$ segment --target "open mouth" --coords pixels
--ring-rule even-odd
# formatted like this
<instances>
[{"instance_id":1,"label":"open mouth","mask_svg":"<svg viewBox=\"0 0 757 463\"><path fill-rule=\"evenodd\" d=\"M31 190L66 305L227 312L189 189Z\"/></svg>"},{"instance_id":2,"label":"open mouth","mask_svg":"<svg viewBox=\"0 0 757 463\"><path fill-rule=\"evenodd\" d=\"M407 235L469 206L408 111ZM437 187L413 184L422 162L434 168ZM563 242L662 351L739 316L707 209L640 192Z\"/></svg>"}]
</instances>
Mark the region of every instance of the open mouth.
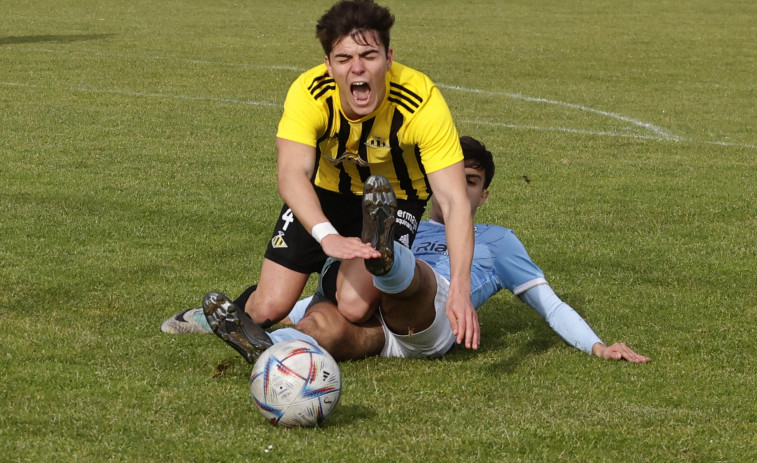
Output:
<instances>
[{"instance_id":1,"label":"open mouth","mask_svg":"<svg viewBox=\"0 0 757 463\"><path fill-rule=\"evenodd\" d=\"M369 101L370 95L370 85L366 82L356 82L352 83L350 87L352 95L356 102L365 104Z\"/></svg>"}]
</instances>

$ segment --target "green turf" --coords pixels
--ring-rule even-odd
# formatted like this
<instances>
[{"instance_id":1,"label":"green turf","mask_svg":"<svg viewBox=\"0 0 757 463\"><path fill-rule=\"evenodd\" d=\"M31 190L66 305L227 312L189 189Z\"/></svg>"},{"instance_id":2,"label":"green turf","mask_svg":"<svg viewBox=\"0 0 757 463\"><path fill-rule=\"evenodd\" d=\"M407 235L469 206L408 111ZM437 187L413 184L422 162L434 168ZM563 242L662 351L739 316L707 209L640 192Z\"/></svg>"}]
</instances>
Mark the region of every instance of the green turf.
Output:
<instances>
[{"instance_id":1,"label":"green turf","mask_svg":"<svg viewBox=\"0 0 757 463\"><path fill-rule=\"evenodd\" d=\"M754 359L757 334L757 3L744 1L536 2L495 0L386 2L398 17L392 38L397 60L427 72L441 87L461 132L482 139L496 155L498 170L489 200L477 219L514 228L557 292L587 319L606 342L623 341L654 360L646 365L604 362L566 346L537 315L508 293L495 296L480 312L484 342L477 353L458 350L438 361L372 359L341 364L345 387L339 406L322 429L288 430L270 427L254 409L248 391L249 366L215 336L170 336L159 333L159 323L182 308L198 305L205 291L218 290L234 295L258 277L260 260L281 202L276 192L274 135L287 87L298 73L323 60L313 23L331 2L173 1L0 1L0 461L609 461L757 461L757 373ZM213 375L221 364L229 365L222 376Z\"/></svg>"}]
</instances>

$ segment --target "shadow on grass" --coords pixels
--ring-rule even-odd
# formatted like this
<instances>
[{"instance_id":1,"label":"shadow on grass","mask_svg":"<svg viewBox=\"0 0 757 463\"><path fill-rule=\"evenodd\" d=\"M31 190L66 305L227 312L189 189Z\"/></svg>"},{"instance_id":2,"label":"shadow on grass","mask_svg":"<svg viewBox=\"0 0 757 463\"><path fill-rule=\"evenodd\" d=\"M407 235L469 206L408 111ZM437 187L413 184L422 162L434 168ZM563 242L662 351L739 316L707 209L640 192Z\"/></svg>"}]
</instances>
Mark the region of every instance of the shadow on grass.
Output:
<instances>
[{"instance_id":1,"label":"shadow on grass","mask_svg":"<svg viewBox=\"0 0 757 463\"><path fill-rule=\"evenodd\" d=\"M561 341L558 335L549 329L545 330L535 329L534 338L526 344L521 346L513 353L507 357L494 362L488 366L487 370L499 376L503 373L514 373L522 363L530 356L534 356L543 354Z\"/></svg>"},{"instance_id":2,"label":"shadow on grass","mask_svg":"<svg viewBox=\"0 0 757 463\"><path fill-rule=\"evenodd\" d=\"M58 43L66 43L79 41L96 40L103 40L113 36L116 34L73 34L71 35L46 35L24 36L18 36L0 37L0 46L5 45L32 43L47 43L51 42Z\"/></svg>"},{"instance_id":3,"label":"shadow on grass","mask_svg":"<svg viewBox=\"0 0 757 463\"><path fill-rule=\"evenodd\" d=\"M376 413L372 408L364 405L354 404L339 404L332 414L321 427L338 426L344 426L351 425L358 422L374 418Z\"/></svg>"},{"instance_id":4,"label":"shadow on grass","mask_svg":"<svg viewBox=\"0 0 757 463\"><path fill-rule=\"evenodd\" d=\"M482 327L482 348L489 352L501 352L502 355L488 366L487 370L494 374L499 375L516 371L522 363L529 358L543 354L555 346L563 342L559 335L552 330L548 323L529 307L518 300L514 299L502 300L498 298L487 303L489 307L484 307L479 313L479 317ZM472 356L479 355L475 352L457 346L443 359L454 362L469 360ZM524 344L513 345L511 335L522 334L529 331L528 341Z\"/></svg>"}]
</instances>

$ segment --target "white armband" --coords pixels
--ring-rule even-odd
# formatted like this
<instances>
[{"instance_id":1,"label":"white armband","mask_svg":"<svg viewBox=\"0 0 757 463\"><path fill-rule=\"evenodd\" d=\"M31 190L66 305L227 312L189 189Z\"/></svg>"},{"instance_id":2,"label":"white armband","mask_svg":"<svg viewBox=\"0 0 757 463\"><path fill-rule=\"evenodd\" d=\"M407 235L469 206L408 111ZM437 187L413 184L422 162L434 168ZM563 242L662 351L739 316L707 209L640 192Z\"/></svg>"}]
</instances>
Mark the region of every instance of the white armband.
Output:
<instances>
[{"instance_id":1,"label":"white armband","mask_svg":"<svg viewBox=\"0 0 757 463\"><path fill-rule=\"evenodd\" d=\"M330 222L323 222L315 225L311 230L311 234L316 241L320 244L323 238L329 235L335 234L339 234L338 232Z\"/></svg>"}]
</instances>

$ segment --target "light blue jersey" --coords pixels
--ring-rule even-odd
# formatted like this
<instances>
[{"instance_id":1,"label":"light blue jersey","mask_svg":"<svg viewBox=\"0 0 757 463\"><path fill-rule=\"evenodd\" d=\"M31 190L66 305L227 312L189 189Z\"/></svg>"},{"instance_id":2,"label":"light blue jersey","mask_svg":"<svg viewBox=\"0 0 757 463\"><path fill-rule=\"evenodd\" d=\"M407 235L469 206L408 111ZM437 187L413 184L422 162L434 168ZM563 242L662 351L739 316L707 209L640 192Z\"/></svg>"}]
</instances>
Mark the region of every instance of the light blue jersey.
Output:
<instances>
[{"instance_id":1,"label":"light blue jersey","mask_svg":"<svg viewBox=\"0 0 757 463\"><path fill-rule=\"evenodd\" d=\"M581 316L567 304L560 299L549 286L542 271L530 258L524 246L511 229L495 225L476 224L474 252L471 273L471 300L477 310L485 301L502 289L507 289L519 297L544 318L553 330L557 333L570 345L591 354L593 345L601 341ZM416 257L428 263L437 272L449 280L450 276L450 266L446 243L445 226L437 222L422 221L419 226L412 250Z\"/></svg>"},{"instance_id":2,"label":"light blue jersey","mask_svg":"<svg viewBox=\"0 0 757 463\"><path fill-rule=\"evenodd\" d=\"M511 229L495 225L475 224L475 243L471 274L471 298L475 308L479 308L492 296L502 289L508 289L536 311L550 326L559 335L570 345L591 355L593 344L602 342L581 316L555 294L547 282L541 269L533 263L523 245ZM449 281L451 272L444 225L437 222L422 221L419 226L412 250L415 257L428 263L439 274ZM289 315L292 322L297 323L303 316L311 299L307 298L297 303Z\"/></svg>"},{"instance_id":3,"label":"light blue jersey","mask_svg":"<svg viewBox=\"0 0 757 463\"><path fill-rule=\"evenodd\" d=\"M476 309L482 306L486 300L502 289L507 289L517 296L535 286L547 283L542 270L533 263L523 245L511 229L495 225L475 224L475 244L471 275L471 299ZM450 263L446 243L445 226L436 222L422 221L419 226L412 250L416 257L428 263L437 272L449 280L450 276Z\"/></svg>"}]
</instances>

